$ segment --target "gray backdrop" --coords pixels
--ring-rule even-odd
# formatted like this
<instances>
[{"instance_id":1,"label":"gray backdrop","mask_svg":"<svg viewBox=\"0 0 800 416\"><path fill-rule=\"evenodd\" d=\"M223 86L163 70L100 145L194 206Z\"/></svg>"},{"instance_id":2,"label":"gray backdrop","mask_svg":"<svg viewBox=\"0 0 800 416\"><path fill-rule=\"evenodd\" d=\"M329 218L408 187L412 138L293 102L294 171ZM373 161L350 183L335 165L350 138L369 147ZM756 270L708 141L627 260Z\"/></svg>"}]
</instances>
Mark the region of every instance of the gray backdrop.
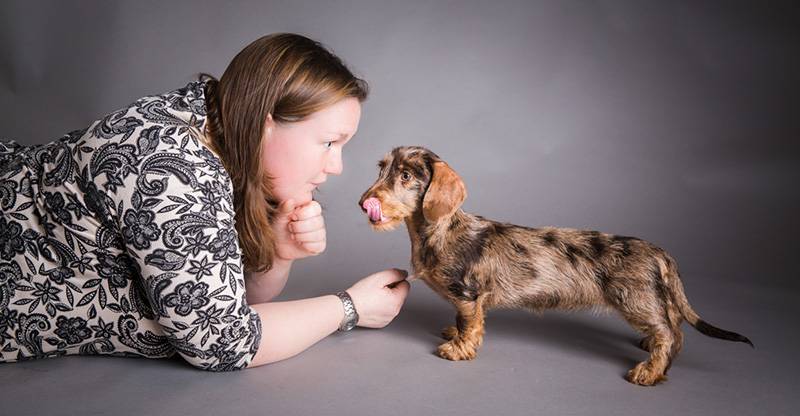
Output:
<instances>
[{"instance_id":1,"label":"gray backdrop","mask_svg":"<svg viewBox=\"0 0 800 416\"><path fill-rule=\"evenodd\" d=\"M484 346L475 362L451 363L434 357L438 330L453 320L453 310L421 283L415 283L402 314L385 330L360 330L328 338L294 359L230 375L201 373L178 361L73 357L0 366L0 401L4 414L167 414L404 414L756 414L789 414L800 401L789 396L798 389L798 296L797 249L800 163L800 14L792 3L590 1L514 2L417 1L105 2L9 2L0 5L0 137L30 144L48 142L142 96L182 87L200 71L220 76L231 58L247 43L267 33L287 31L305 34L328 45L373 87L357 135L346 148L344 174L327 182L319 194L328 224L329 247L323 255L297 263L282 299L310 297L342 289L365 275L389 267L409 268L409 245L406 231L372 233L355 202L376 176L376 160L395 145L424 145L443 156L462 176L470 194L463 208L490 218L533 226L549 225L593 229L645 238L669 250L679 261L689 299L708 322L749 335L758 349L703 337L686 324L686 346L670 371L670 382L652 389L633 387L621 378L628 368L646 356L633 345L639 337L616 316L553 312L538 316L512 311L490 312Z\"/></svg>"}]
</instances>

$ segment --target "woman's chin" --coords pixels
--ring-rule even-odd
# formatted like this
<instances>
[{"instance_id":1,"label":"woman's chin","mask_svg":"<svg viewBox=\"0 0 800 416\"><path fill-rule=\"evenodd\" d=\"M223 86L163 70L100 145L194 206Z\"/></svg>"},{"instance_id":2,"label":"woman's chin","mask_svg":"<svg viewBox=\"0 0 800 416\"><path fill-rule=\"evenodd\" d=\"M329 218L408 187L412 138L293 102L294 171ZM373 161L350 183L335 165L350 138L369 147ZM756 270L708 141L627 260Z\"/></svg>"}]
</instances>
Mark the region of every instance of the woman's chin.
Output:
<instances>
[{"instance_id":1,"label":"woman's chin","mask_svg":"<svg viewBox=\"0 0 800 416\"><path fill-rule=\"evenodd\" d=\"M301 206L306 204L310 202L314 199L312 193L313 192L309 192L294 196L291 198L295 200L296 206Z\"/></svg>"}]
</instances>

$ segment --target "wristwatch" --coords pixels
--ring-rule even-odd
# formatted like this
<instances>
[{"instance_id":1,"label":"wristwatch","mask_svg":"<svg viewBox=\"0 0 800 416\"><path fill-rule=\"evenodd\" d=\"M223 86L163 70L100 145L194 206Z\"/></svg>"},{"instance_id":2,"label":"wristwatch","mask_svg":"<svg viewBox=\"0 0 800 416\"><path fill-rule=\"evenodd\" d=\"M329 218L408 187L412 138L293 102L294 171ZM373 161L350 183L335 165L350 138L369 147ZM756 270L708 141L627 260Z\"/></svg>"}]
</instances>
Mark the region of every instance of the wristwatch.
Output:
<instances>
[{"instance_id":1,"label":"wristwatch","mask_svg":"<svg viewBox=\"0 0 800 416\"><path fill-rule=\"evenodd\" d=\"M335 294L342 301L344 309L344 316L342 320L338 329L340 331L348 331L354 328L358 322L359 317L351 298L349 294L345 291L341 291Z\"/></svg>"}]
</instances>

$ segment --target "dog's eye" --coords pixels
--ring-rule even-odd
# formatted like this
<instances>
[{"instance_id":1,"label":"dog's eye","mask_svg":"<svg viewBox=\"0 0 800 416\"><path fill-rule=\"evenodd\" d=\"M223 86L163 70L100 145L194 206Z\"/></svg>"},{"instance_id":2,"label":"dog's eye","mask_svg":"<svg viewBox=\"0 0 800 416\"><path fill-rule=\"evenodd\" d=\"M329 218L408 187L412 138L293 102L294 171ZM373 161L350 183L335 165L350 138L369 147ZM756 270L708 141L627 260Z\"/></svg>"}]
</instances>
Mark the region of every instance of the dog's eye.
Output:
<instances>
[{"instance_id":1,"label":"dog's eye","mask_svg":"<svg viewBox=\"0 0 800 416\"><path fill-rule=\"evenodd\" d=\"M402 181L406 182L412 179L412 177L407 171L403 171L400 177Z\"/></svg>"}]
</instances>

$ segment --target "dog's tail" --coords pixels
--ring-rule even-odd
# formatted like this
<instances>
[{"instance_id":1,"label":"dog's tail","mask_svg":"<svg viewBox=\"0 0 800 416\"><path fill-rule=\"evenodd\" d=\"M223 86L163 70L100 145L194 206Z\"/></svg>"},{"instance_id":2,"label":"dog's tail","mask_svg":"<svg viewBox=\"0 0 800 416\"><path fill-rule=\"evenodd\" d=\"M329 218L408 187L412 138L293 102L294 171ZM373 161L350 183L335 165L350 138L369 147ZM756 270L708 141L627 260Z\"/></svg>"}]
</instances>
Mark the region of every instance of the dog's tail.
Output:
<instances>
[{"instance_id":1,"label":"dog's tail","mask_svg":"<svg viewBox=\"0 0 800 416\"><path fill-rule=\"evenodd\" d=\"M666 285L672 293L674 299L684 318L696 329L703 334L710 337L726 340L746 343L754 348L754 344L746 337L735 332L725 330L714 326L702 320L690 305L684 291L683 285L679 277L676 262L666 254L664 260L660 264L662 277Z\"/></svg>"}]
</instances>

